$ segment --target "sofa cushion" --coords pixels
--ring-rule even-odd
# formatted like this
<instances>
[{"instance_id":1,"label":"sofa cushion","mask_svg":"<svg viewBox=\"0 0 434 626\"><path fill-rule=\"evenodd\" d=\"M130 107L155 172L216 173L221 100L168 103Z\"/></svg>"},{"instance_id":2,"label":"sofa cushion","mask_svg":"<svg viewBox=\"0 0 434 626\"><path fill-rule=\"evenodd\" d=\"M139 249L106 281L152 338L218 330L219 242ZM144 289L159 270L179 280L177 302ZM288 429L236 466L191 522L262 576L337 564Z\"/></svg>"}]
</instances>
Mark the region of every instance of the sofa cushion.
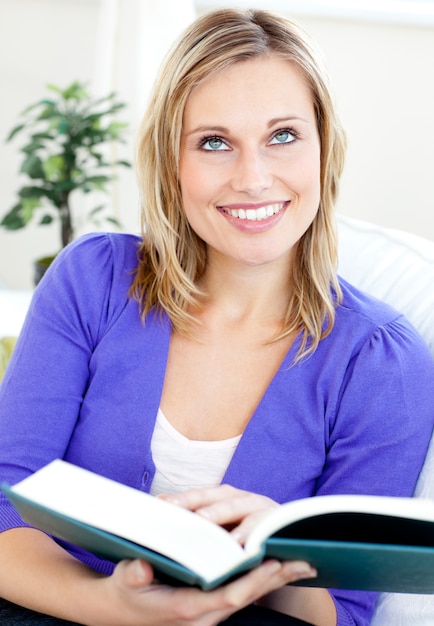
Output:
<instances>
[{"instance_id":1,"label":"sofa cushion","mask_svg":"<svg viewBox=\"0 0 434 626\"><path fill-rule=\"evenodd\" d=\"M434 355L434 242L406 232L390 229L338 214L339 254L339 274L357 287L385 301L404 314L424 338Z\"/></svg>"},{"instance_id":2,"label":"sofa cushion","mask_svg":"<svg viewBox=\"0 0 434 626\"><path fill-rule=\"evenodd\" d=\"M4 337L0 339L0 382L2 379L4 374L11 355L16 342L16 337Z\"/></svg>"},{"instance_id":3,"label":"sofa cushion","mask_svg":"<svg viewBox=\"0 0 434 626\"><path fill-rule=\"evenodd\" d=\"M4 336L14 336L18 335L20 331L29 307L33 291L29 291L9 289L0 289L0 338Z\"/></svg>"}]
</instances>

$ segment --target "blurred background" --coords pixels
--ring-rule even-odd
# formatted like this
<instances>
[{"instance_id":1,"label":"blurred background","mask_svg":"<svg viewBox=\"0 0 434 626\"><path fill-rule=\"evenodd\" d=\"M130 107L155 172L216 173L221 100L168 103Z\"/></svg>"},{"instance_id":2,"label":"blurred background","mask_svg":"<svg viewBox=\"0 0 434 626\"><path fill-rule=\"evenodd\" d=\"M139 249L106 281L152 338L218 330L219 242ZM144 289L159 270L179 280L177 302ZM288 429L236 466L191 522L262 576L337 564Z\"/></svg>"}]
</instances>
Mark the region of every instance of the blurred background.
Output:
<instances>
[{"instance_id":1,"label":"blurred background","mask_svg":"<svg viewBox=\"0 0 434 626\"><path fill-rule=\"evenodd\" d=\"M156 70L173 39L197 16L211 9L230 6L267 8L293 18L312 34L323 52L333 81L338 108L348 136L348 153L338 208L344 214L413 233L434 240L434 0L279 0L216 2L208 0L0 0L0 220L15 203L17 190L23 185L20 148L25 139L19 135L10 143L5 142L8 133L20 121L19 114L30 104L47 96L46 86L49 82L65 88L74 80L86 83L92 95L103 96L114 90L127 105L118 118L130 124L125 143L116 146L116 158L132 160L135 133L143 113ZM0 286L18 290L32 289L33 281L32 261L42 254L55 252L58 245L58 224L43 227L33 224L13 232L0 228ZM125 231L140 232L138 199L133 171L123 167L105 199ZM81 196L74 202L90 202L89 198Z\"/></svg>"}]
</instances>

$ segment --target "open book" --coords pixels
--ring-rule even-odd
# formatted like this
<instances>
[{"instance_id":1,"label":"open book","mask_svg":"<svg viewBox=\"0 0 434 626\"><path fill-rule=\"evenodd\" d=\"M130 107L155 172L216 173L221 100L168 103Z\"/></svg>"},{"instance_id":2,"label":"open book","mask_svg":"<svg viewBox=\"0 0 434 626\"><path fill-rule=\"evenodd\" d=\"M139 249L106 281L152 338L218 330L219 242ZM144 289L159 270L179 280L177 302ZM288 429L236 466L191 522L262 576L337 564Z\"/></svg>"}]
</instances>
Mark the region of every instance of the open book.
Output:
<instances>
[{"instance_id":1,"label":"open book","mask_svg":"<svg viewBox=\"0 0 434 626\"><path fill-rule=\"evenodd\" d=\"M318 578L300 582L310 586L405 592L434 593L434 501L420 499L354 495L338 495L322 496L294 501L273 509L261 518L251 533L244 547L240 546L227 531L196 514L137 490L60 460L56 460L12 487L2 484L4 492L26 521L56 537L68 541L115 562L125 558L143 558L153 565L158 579L211 589L261 563L265 558L300 559L310 562L318 571Z\"/></svg>"}]
</instances>

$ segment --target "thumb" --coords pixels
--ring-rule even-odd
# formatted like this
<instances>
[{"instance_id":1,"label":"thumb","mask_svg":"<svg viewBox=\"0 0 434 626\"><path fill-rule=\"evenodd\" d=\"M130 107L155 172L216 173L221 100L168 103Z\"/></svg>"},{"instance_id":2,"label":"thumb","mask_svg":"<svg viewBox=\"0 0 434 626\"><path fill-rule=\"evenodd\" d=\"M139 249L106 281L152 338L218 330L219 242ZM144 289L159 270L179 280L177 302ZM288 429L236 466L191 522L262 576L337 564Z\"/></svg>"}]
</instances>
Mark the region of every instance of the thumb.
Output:
<instances>
[{"instance_id":1,"label":"thumb","mask_svg":"<svg viewBox=\"0 0 434 626\"><path fill-rule=\"evenodd\" d=\"M152 567L147 562L137 559L132 561L125 560L120 562L116 567L114 573L115 577L124 585L131 588L136 588L145 587L151 584L154 578L154 573Z\"/></svg>"}]
</instances>

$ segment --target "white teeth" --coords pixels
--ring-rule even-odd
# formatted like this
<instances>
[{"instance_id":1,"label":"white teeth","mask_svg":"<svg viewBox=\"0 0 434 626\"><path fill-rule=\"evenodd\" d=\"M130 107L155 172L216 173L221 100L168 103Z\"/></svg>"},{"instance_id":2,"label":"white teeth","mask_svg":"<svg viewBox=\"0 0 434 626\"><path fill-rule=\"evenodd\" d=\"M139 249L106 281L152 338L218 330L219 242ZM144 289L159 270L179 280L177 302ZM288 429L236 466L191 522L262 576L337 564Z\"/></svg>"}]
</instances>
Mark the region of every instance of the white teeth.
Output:
<instances>
[{"instance_id":1,"label":"white teeth","mask_svg":"<svg viewBox=\"0 0 434 626\"><path fill-rule=\"evenodd\" d=\"M287 203L277 203L262 207L258 209L228 209L224 208L225 212L233 217L244 220L255 221L260 221L272 216L282 210Z\"/></svg>"}]
</instances>

